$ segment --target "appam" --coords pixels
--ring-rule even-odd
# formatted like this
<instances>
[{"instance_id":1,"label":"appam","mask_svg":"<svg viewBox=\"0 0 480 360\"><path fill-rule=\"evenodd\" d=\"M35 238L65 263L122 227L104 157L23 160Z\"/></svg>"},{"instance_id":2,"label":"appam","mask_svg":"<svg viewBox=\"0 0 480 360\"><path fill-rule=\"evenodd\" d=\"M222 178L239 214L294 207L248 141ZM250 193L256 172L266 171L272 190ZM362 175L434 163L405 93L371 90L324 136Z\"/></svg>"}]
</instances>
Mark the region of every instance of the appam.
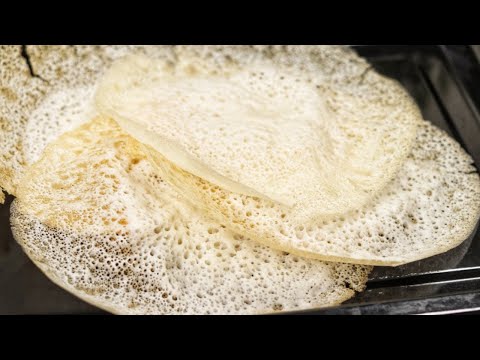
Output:
<instances>
[{"instance_id":1,"label":"appam","mask_svg":"<svg viewBox=\"0 0 480 360\"><path fill-rule=\"evenodd\" d=\"M480 178L471 158L455 140L429 122L424 122L421 126L414 147L395 179L366 206L330 219L321 219L300 225L293 221L290 213L273 202L263 199L229 192L177 167L151 148L146 149L157 169L170 183L183 190L185 196L205 205L203 209L221 223L266 245L304 257L360 264L395 266L426 258L450 250L468 238L478 221L480 214Z\"/></svg>"},{"instance_id":2,"label":"appam","mask_svg":"<svg viewBox=\"0 0 480 360\"><path fill-rule=\"evenodd\" d=\"M155 59L142 55L119 59L107 72L100 83L95 99L99 112L116 120L127 133L154 149L180 168L231 192L271 200L286 209L301 223L314 218L326 218L356 209L367 203L393 178L411 150L422 117L414 101L399 84L376 73L367 62L346 47L338 46L262 47L214 46L175 47L175 60Z\"/></svg>"},{"instance_id":3,"label":"appam","mask_svg":"<svg viewBox=\"0 0 480 360\"><path fill-rule=\"evenodd\" d=\"M28 168L18 187L16 199L12 208L11 222L14 236L27 254L50 279L73 294L105 310L119 314L248 314L301 309L338 304L364 289L370 267L326 262L299 258L281 251L276 251L227 230L224 226L206 219L201 212L189 206L176 190L158 177L138 142L123 132L114 121L98 118L50 143L38 162Z\"/></svg>"}]
</instances>

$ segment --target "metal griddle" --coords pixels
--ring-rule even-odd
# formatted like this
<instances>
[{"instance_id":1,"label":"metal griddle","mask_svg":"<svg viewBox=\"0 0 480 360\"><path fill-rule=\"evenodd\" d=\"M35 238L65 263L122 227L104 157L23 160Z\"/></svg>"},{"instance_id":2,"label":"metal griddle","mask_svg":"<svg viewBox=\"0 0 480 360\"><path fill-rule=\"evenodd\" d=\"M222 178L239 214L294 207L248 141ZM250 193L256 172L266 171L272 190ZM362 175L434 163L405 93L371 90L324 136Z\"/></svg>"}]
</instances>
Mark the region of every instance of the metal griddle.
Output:
<instances>
[{"instance_id":1,"label":"metal griddle","mask_svg":"<svg viewBox=\"0 0 480 360\"><path fill-rule=\"evenodd\" d=\"M478 169L480 165L480 46L452 45L392 46L379 45L375 46L354 46L359 54L367 58L378 72L399 80L415 99L422 110L424 117L449 133L472 155ZM332 308L295 312L299 314L436 314L475 313L480 312L480 232L476 231L459 247L444 254L396 268L375 268L367 285L367 290L340 306ZM12 238L9 222L9 197L7 204L0 207L0 314L104 314L104 312L83 302L52 283L35 267Z\"/></svg>"}]
</instances>

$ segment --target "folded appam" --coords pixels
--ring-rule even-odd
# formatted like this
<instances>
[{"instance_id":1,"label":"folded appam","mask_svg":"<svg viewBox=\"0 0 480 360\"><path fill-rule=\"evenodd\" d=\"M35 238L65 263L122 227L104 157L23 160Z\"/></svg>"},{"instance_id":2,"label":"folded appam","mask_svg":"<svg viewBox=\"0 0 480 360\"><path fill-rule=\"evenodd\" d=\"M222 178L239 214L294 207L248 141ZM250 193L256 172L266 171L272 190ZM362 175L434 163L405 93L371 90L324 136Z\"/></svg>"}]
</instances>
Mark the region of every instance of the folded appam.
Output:
<instances>
[{"instance_id":1,"label":"folded appam","mask_svg":"<svg viewBox=\"0 0 480 360\"><path fill-rule=\"evenodd\" d=\"M298 219L299 223L315 218L324 218L346 213L367 203L393 178L411 150L422 117L414 101L399 84L376 73L369 64L347 47L338 46L262 47L194 46L175 48L175 60L156 59L143 55L128 57L115 62L101 81L96 96L96 104L101 113L116 120L126 132L154 149L179 167L233 193L263 198L277 203Z\"/></svg>"},{"instance_id":2,"label":"folded appam","mask_svg":"<svg viewBox=\"0 0 480 360\"><path fill-rule=\"evenodd\" d=\"M159 177L143 152L141 144L121 130L115 122L104 118L97 119L63 135L48 146L38 161L27 169L17 189L17 197L12 208L11 222L15 238L33 261L52 281L78 297L99 307L118 314L248 314L300 309L337 304L349 298L364 288L370 267L304 259L266 247L205 218L199 211L191 207L173 187Z\"/></svg>"},{"instance_id":3,"label":"folded appam","mask_svg":"<svg viewBox=\"0 0 480 360\"><path fill-rule=\"evenodd\" d=\"M471 158L455 140L429 122L424 122L421 126L413 149L394 180L366 206L330 219L322 219L299 225L287 211L273 202L263 199L230 192L179 168L151 148L146 149L159 172L172 184L182 189L186 197L196 199L210 215L233 230L245 234L266 245L305 257L334 261L362 264L396 266L442 253L455 247L468 238L480 218L480 178Z\"/></svg>"}]
</instances>

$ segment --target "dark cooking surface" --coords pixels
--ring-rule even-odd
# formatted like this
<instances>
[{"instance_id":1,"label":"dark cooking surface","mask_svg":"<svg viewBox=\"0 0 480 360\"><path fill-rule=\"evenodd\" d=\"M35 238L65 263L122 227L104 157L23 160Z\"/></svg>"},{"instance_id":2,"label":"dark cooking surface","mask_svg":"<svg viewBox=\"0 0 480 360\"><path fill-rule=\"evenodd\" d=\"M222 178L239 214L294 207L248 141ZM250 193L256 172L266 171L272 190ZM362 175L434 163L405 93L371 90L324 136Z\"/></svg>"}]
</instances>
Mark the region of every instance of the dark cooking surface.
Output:
<instances>
[{"instance_id":1,"label":"dark cooking surface","mask_svg":"<svg viewBox=\"0 0 480 360\"><path fill-rule=\"evenodd\" d=\"M480 46L383 46L361 46L355 47L361 55L367 57L378 71L400 81L417 101L426 119L446 130L460 142L474 158L478 168L480 164L480 60ZM476 232L461 246L445 254L397 268L376 268L371 275L367 290L339 307L316 311L312 313L385 314L462 312L468 310L480 309L480 232ZM8 206L0 206L0 314L51 314L68 313L99 314L103 312L79 300L49 281L27 258L12 238L8 218Z\"/></svg>"}]
</instances>

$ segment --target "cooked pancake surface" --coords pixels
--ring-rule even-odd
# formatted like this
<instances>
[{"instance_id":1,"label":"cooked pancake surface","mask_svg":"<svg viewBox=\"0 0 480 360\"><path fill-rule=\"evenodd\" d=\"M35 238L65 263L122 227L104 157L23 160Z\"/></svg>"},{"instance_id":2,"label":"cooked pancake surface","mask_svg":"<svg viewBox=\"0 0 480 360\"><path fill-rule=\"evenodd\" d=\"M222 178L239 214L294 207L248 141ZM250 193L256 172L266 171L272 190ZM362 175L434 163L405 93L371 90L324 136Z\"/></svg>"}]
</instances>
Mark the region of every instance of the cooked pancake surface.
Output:
<instances>
[{"instance_id":1,"label":"cooked pancake surface","mask_svg":"<svg viewBox=\"0 0 480 360\"><path fill-rule=\"evenodd\" d=\"M110 311L123 314L167 314L252 313L299 309L337 304L354 295L355 290L363 290L370 267L331 263L301 258L271 249L229 231L223 226L206 219L196 210L190 207L173 188L157 176L142 151L139 143L127 135L112 121L99 118L94 121L64 135L48 146L40 160L28 169L18 189L18 195L12 211L12 224L15 237L35 263L56 283L85 300Z\"/></svg>"},{"instance_id":2,"label":"cooked pancake surface","mask_svg":"<svg viewBox=\"0 0 480 360\"><path fill-rule=\"evenodd\" d=\"M90 119L94 105L91 98L95 91L97 80L114 61L132 52L145 54L152 57L169 58L172 51L171 47L153 46L64 46L44 46L36 45L32 46L2 45L0 49L0 187L12 195L16 195L16 186L21 180L25 169L37 159L48 142L53 140L66 131L71 130L82 121Z\"/></svg>"},{"instance_id":3,"label":"cooked pancake surface","mask_svg":"<svg viewBox=\"0 0 480 360\"><path fill-rule=\"evenodd\" d=\"M245 234L269 246L299 255L318 259L375 265L399 265L432 256L449 250L466 240L474 228L480 215L480 179L471 158L456 141L430 123L424 122L421 127L414 148L395 179L367 205L354 211L326 220L313 221L298 225L288 212L273 202L256 197L236 194L214 185L175 166L152 149L147 148L157 168L169 182L182 189L188 198L196 198L213 217L235 231Z\"/></svg>"},{"instance_id":4,"label":"cooked pancake surface","mask_svg":"<svg viewBox=\"0 0 480 360\"><path fill-rule=\"evenodd\" d=\"M321 46L317 47L269 47L259 48L237 47L177 47L175 61L132 55L116 62L101 81L95 100L100 112L115 119L128 133L149 146L183 169L231 192L272 200L287 209L300 221L341 214L364 205L391 180L411 150L421 116L414 102L398 84L377 74L365 61L344 47Z\"/></svg>"}]
</instances>

